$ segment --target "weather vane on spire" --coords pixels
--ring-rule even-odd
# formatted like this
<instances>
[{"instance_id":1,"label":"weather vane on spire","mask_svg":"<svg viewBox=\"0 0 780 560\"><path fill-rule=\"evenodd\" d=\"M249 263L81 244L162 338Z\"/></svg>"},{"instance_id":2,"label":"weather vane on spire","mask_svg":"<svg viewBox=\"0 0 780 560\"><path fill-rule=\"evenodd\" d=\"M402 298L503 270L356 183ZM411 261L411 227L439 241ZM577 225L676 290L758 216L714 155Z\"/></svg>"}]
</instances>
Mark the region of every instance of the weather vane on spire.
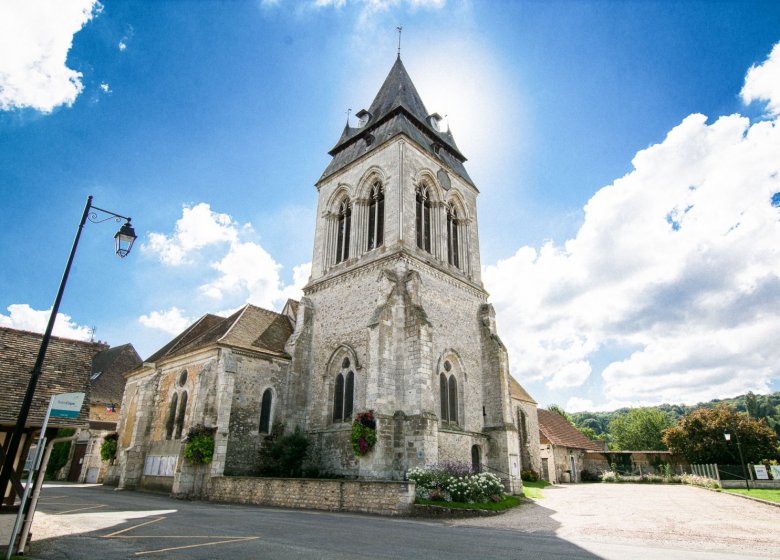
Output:
<instances>
[{"instance_id":1,"label":"weather vane on spire","mask_svg":"<svg viewBox=\"0 0 780 560\"><path fill-rule=\"evenodd\" d=\"M351 112L351 108L348 108L346 112L347 118L347 125L349 125L349 119Z\"/></svg>"},{"instance_id":2,"label":"weather vane on spire","mask_svg":"<svg viewBox=\"0 0 780 560\"><path fill-rule=\"evenodd\" d=\"M397 26L396 29L398 32L398 49L397 53L399 58L400 58L401 44L401 36L403 27L401 26Z\"/></svg>"}]
</instances>

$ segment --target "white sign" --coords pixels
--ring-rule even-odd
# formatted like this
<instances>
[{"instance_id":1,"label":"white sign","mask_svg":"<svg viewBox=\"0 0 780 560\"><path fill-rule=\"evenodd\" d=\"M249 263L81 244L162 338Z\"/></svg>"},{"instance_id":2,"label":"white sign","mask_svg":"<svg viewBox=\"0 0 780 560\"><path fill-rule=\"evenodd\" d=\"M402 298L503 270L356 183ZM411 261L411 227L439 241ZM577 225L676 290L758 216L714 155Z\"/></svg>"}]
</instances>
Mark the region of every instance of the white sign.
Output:
<instances>
[{"instance_id":1,"label":"white sign","mask_svg":"<svg viewBox=\"0 0 780 560\"><path fill-rule=\"evenodd\" d=\"M768 473L765 465L753 465L756 477L759 480L768 480Z\"/></svg>"},{"instance_id":2,"label":"white sign","mask_svg":"<svg viewBox=\"0 0 780 560\"><path fill-rule=\"evenodd\" d=\"M50 417L78 418L85 395L82 391L75 393L70 393L54 395L51 401L51 408Z\"/></svg>"},{"instance_id":3,"label":"white sign","mask_svg":"<svg viewBox=\"0 0 780 560\"><path fill-rule=\"evenodd\" d=\"M770 468L771 473L774 480L780 480L780 465L771 465Z\"/></svg>"}]
</instances>

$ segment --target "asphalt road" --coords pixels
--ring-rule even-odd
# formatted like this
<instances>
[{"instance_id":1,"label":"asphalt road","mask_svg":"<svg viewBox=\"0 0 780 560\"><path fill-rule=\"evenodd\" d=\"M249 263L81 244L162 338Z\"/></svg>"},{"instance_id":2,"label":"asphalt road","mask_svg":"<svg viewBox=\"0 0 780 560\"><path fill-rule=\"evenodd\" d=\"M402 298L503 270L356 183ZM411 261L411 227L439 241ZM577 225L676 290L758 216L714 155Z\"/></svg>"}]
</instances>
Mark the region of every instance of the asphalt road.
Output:
<instances>
[{"instance_id":1,"label":"asphalt road","mask_svg":"<svg viewBox=\"0 0 780 560\"><path fill-rule=\"evenodd\" d=\"M445 559L449 560L490 558L505 559L614 559L637 558L652 560L692 559L763 558L768 556L750 556L749 551L701 552L662 543L628 543L604 539L582 542L557 536L554 531L528 532L527 528L496 527L471 525L451 522L391 518L363 515L291 510L182 501L140 492L120 492L99 486L71 485L53 485L45 487L33 528L33 543L27 552L30 558L44 560L105 558L240 559L310 559L423 558L427 560ZM524 507L530 512L537 505L530 503L513 512L520 523Z\"/></svg>"}]
</instances>

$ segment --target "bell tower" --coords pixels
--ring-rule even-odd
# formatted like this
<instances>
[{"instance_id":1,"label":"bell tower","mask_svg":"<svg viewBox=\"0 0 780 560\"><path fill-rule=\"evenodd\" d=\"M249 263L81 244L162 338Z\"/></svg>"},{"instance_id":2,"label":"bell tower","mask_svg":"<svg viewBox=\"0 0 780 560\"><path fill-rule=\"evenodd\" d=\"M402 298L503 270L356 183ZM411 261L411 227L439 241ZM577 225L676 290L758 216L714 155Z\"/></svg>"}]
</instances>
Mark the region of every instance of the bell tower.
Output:
<instances>
[{"instance_id":1,"label":"bell tower","mask_svg":"<svg viewBox=\"0 0 780 560\"><path fill-rule=\"evenodd\" d=\"M317 183L318 203L311 275L299 309L295 332L286 346L292 358L288 379L287 407L293 417L315 440L317 460L324 471L366 477L399 478L411 467L447 460L470 462L475 468L495 470L513 492L520 488L518 439L510 403L507 353L496 333L494 313L481 282L476 200L479 192L464 167L465 159L440 115L427 111L399 56L369 108L357 112L358 126L347 125L329 154L333 157ZM356 413L372 409L378 422L376 448L361 457L354 453L350 442L351 422Z\"/></svg>"}]
</instances>

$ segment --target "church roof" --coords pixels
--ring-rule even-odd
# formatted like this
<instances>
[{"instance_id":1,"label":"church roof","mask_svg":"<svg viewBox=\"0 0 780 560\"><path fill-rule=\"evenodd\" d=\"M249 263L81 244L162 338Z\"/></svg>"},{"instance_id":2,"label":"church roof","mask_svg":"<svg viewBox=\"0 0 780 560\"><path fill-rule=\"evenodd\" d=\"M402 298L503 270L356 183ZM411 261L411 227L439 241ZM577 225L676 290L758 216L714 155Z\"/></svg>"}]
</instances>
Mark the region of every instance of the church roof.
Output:
<instances>
[{"instance_id":1,"label":"church roof","mask_svg":"<svg viewBox=\"0 0 780 560\"><path fill-rule=\"evenodd\" d=\"M577 449L582 449L598 451L603 451L602 446L588 438L560 414L543 409L538 409L538 416L540 435L540 441L544 444L549 443L553 445Z\"/></svg>"},{"instance_id":2,"label":"church roof","mask_svg":"<svg viewBox=\"0 0 780 560\"><path fill-rule=\"evenodd\" d=\"M93 359L90 380L90 402L94 403L113 402L117 403L121 401L125 385L124 373L141 365L142 361L131 343L102 350Z\"/></svg>"},{"instance_id":3,"label":"church roof","mask_svg":"<svg viewBox=\"0 0 780 560\"><path fill-rule=\"evenodd\" d=\"M511 398L533 404L538 404L523 387L511 376L509 376L509 380L510 394Z\"/></svg>"},{"instance_id":4,"label":"church roof","mask_svg":"<svg viewBox=\"0 0 780 560\"><path fill-rule=\"evenodd\" d=\"M474 186L463 164L466 160L459 150L449 129L445 130L437 130L432 123L435 116L429 114L423 103L399 56L368 110L360 112L356 115L366 120L364 126L352 127L347 123L337 144L329 153L333 158L320 179L324 179L391 138L402 133L407 135L419 146L470 184Z\"/></svg>"},{"instance_id":5,"label":"church roof","mask_svg":"<svg viewBox=\"0 0 780 560\"><path fill-rule=\"evenodd\" d=\"M236 348L251 350L282 357L288 357L283 348L293 330L289 318L285 315L248 304L226 318L207 314L191 325L166 345L148 358L147 362L156 362L162 359L185 354L213 344L222 344Z\"/></svg>"}]
</instances>

